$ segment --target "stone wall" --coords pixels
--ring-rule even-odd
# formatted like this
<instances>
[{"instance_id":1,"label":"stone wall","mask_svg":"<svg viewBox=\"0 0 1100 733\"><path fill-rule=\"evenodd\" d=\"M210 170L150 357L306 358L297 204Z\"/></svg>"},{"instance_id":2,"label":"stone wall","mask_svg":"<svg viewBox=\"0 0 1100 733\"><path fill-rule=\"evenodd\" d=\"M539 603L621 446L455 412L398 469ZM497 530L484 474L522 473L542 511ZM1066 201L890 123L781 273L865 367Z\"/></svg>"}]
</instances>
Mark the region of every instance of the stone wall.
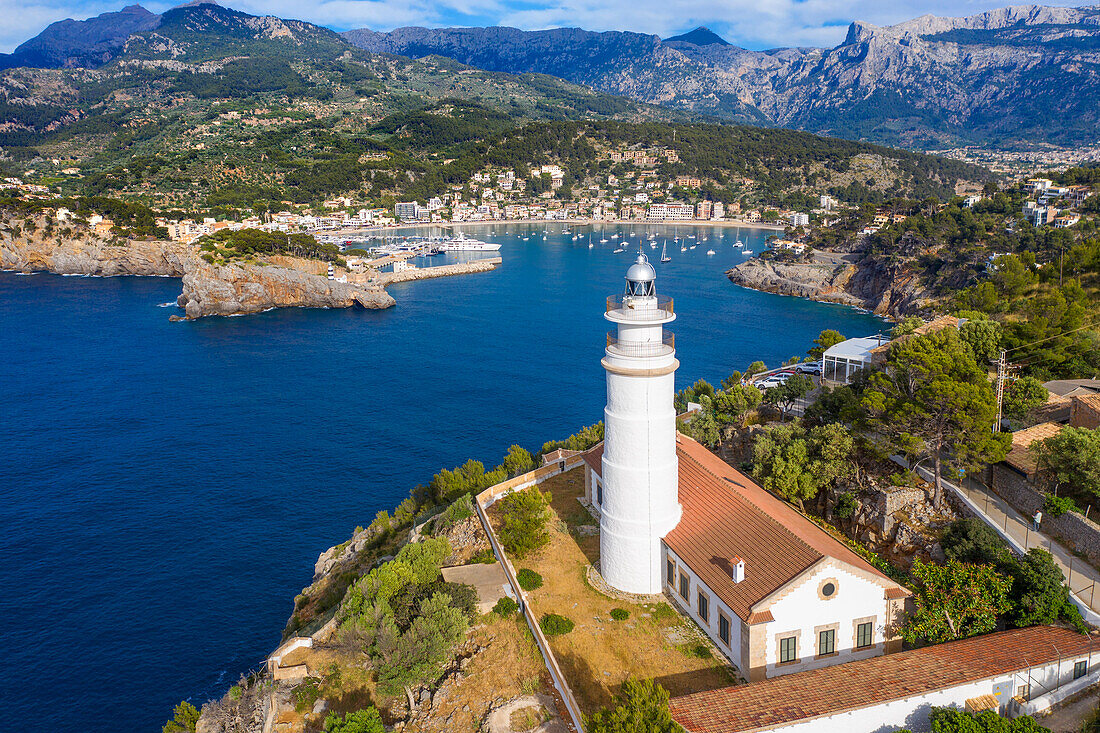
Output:
<instances>
[{"instance_id":1,"label":"stone wall","mask_svg":"<svg viewBox=\"0 0 1100 733\"><path fill-rule=\"evenodd\" d=\"M1045 512L1040 530L1073 551L1082 554L1094 565L1100 565L1100 525L1076 512L1068 512L1059 517L1054 517ZM1024 516L1030 517L1042 506L1044 499L1043 494L1030 484L1024 476L1003 464L995 464L991 470L990 488Z\"/></svg>"},{"instance_id":2,"label":"stone wall","mask_svg":"<svg viewBox=\"0 0 1100 733\"><path fill-rule=\"evenodd\" d=\"M402 282L463 274L489 271L494 269L502 263L502 258L494 257L474 261L445 265L417 268L394 273L382 273L377 277L381 284L386 285Z\"/></svg>"}]
</instances>

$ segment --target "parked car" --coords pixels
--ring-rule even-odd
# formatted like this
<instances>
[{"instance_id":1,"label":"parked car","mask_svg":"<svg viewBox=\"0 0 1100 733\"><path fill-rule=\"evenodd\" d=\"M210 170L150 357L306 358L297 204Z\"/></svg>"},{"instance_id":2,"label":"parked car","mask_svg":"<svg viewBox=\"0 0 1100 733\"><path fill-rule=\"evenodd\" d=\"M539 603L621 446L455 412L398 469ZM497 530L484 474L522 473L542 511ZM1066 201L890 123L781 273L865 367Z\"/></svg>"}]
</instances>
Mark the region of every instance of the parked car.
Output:
<instances>
[{"instance_id":1,"label":"parked car","mask_svg":"<svg viewBox=\"0 0 1100 733\"><path fill-rule=\"evenodd\" d=\"M807 362L796 365L795 369L798 373L807 374L820 375L822 370L822 366L821 362Z\"/></svg>"},{"instance_id":2,"label":"parked car","mask_svg":"<svg viewBox=\"0 0 1100 733\"><path fill-rule=\"evenodd\" d=\"M757 383L757 388L761 390L767 390L784 384L787 380L781 375L773 375L762 381Z\"/></svg>"}]
</instances>

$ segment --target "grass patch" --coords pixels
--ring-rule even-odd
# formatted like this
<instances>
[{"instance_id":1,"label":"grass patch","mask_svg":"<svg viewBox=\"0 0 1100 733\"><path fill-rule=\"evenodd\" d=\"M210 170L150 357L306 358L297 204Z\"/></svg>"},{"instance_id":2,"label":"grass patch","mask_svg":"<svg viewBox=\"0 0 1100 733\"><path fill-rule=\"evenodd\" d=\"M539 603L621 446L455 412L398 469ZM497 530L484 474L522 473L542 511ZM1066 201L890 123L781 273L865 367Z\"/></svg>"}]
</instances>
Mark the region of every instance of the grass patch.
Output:
<instances>
[{"instance_id":1,"label":"grass patch","mask_svg":"<svg viewBox=\"0 0 1100 733\"><path fill-rule=\"evenodd\" d=\"M611 618L617 621L624 621L629 618L630 614L627 610L620 608L613 608L610 612Z\"/></svg>"},{"instance_id":2,"label":"grass patch","mask_svg":"<svg viewBox=\"0 0 1100 733\"><path fill-rule=\"evenodd\" d=\"M491 548L485 548L475 553L470 559L469 564L492 564L496 562L496 557Z\"/></svg>"}]
</instances>

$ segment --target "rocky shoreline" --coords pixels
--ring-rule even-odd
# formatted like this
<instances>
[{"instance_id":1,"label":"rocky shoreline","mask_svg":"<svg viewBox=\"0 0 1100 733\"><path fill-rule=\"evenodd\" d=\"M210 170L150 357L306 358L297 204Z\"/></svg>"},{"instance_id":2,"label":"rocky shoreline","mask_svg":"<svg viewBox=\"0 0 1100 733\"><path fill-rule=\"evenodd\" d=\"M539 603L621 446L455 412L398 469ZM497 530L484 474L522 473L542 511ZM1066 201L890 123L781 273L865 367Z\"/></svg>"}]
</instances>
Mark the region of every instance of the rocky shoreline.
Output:
<instances>
[{"instance_id":1,"label":"rocky shoreline","mask_svg":"<svg viewBox=\"0 0 1100 733\"><path fill-rule=\"evenodd\" d=\"M813 261L788 262L756 258L748 260L727 271L726 276L735 284L759 291L857 307L885 317L897 318L926 311L933 304L931 296L920 284L919 279L907 263L887 263L852 255L818 254Z\"/></svg>"},{"instance_id":2,"label":"rocky shoreline","mask_svg":"<svg viewBox=\"0 0 1100 733\"><path fill-rule=\"evenodd\" d=\"M370 309L391 308L397 301L383 289L387 285L408 280L491 270L500 264L500 259L435 268L441 272L415 270L366 278L359 275L352 283L328 279L323 263L275 257L279 264L243 262L212 264L203 259L197 247L176 242L152 240L108 240L89 231L62 227L54 233L42 220L28 228L28 221L8 219L0 228L0 270L28 273L43 272L66 275L105 276L161 276L181 278L182 290L176 301L186 314L170 316L172 320L188 320L215 315L226 316L251 314L282 307L339 308L357 306Z\"/></svg>"}]
</instances>

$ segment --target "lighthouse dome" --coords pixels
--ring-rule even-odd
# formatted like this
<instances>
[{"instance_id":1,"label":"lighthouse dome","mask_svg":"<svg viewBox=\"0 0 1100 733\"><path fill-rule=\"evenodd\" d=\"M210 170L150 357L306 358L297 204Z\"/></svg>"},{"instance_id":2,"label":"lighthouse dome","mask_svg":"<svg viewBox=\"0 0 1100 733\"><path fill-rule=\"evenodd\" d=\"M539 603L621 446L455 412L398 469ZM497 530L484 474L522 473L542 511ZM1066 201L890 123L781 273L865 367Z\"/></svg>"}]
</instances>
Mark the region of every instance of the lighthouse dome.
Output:
<instances>
[{"instance_id":1,"label":"lighthouse dome","mask_svg":"<svg viewBox=\"0 0 1100 733\"><path fill-rule=\"evenodd\" d=\"M635 263L628 268L626 275L628 281L637 283L652 282L655 278L655 269L649 262L645 254L639 253Z\"/></svg>"}]
</instances>

